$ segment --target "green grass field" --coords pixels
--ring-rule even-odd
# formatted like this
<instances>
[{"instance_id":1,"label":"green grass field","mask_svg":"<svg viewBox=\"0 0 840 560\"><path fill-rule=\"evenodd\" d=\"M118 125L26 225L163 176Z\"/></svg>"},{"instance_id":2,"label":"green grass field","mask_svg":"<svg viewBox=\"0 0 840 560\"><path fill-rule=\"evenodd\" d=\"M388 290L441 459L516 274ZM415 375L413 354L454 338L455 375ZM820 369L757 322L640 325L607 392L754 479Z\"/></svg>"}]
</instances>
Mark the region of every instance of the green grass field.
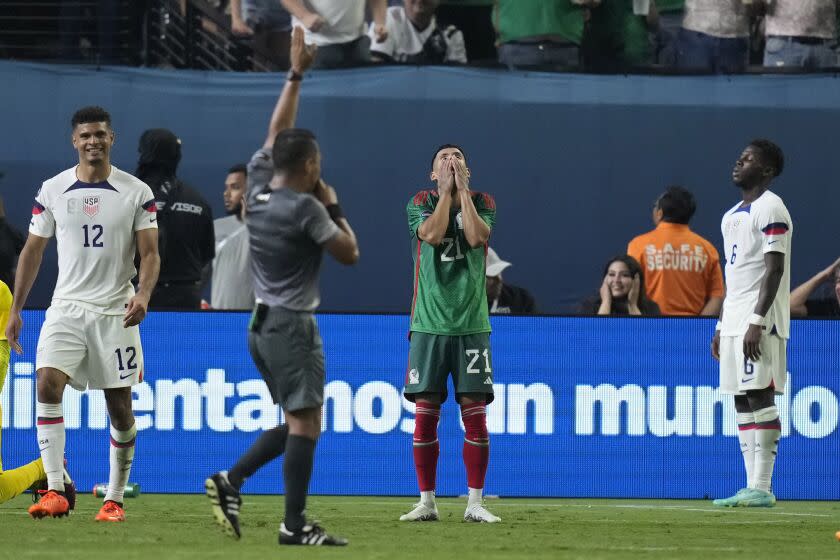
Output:
<instances>
[{"instance_id":1,"label":"green grass field","mask_svg":"<svg viewBox=\"0 0 840 560\"><path fill-rule=\"evenodd\" d=\"M238 560L281 558L301 558L458 560L600 558L610 559L643 558L681 559L688 558L806 558L812 560L840 557L840 544L833 535L840 529L840 504L835 502L781 502L774 509L724 510L713 508L709 502L634 500L488 500L487 507L504 519L502 525L463 524L463 500L439 499L441 522L409 524L396 521L412 504L411 498L353 497L311 497L308 511L329 529L350 539L350 546L344 549L281 548L276 544L283 497L246 496L242 514L243 540L237 542L223 535L213 522L207 498L200 495L146 495L127 501L127 522L119 525L94 523L93 518L101 502L89 495L81 496L75 513L68 519L31 520L25 513L32 500L27 494L0 506L0 559L68 560L102 558L167 560L228 558Z\"/></svg>"}]
</instances>

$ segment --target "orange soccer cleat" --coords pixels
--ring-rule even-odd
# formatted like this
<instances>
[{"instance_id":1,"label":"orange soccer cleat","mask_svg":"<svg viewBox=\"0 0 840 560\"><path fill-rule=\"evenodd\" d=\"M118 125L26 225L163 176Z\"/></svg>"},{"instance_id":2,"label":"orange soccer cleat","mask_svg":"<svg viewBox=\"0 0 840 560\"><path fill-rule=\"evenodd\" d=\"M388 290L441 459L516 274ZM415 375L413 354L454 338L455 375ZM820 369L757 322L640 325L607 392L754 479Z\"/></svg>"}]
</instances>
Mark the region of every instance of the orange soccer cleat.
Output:
<instances>
[{"instance_id":1,"label":"orange soccer cleat","mask_svg":"<svg viewBox=\"0 0 840 560\"><path fill-rule=\"evenodd\" d=\"M70 508L68 500L63 496L55 491L50 490L43 495L38 502L32 505L28 510L29 515L35 519L40 519L46 517L60 517L68 515Z\"/></svg>"},{"instance_id":2,"label":"orange soccer cleat","mask_svg":"<svg viewBox=\"0 0 840 560\"><path fill-rule=\"evenodd\" d=\"M104 501L104 503L99 512L95 518L96 521L111 522L125 522L125 513L121 504L111 500Z\"/></svg>"}]
</instances>

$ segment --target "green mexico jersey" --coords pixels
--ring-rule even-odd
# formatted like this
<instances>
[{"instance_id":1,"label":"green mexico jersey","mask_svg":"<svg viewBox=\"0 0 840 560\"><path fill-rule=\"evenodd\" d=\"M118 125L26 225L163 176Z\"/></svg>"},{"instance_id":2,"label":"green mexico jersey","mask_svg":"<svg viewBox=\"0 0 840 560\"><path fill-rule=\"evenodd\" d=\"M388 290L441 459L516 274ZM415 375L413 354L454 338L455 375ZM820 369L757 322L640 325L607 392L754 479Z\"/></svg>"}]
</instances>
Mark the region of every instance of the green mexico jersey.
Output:
<instances>
[{"instance_id":1,"label":"green mexico jersey","mask_svg":"<svg viewBox=\"0 0 840 560\"><path fill-rule=\"evenodd\" d=\"M436 247L419 239L418 230L421 225L434 211L439 200L439 194L434 190L422 191L413 197L407 205L408 223L411 237L414 262L414 294L412 304L410 331L447 335L464 335L490 331L485 270L486 246L471 248L466 240L460 208L452 208L445 236L442 243ZM479 215L492 230L495 223L495 200L485 193L472 192L472 200Z\"/></svg>"}]
</instances>

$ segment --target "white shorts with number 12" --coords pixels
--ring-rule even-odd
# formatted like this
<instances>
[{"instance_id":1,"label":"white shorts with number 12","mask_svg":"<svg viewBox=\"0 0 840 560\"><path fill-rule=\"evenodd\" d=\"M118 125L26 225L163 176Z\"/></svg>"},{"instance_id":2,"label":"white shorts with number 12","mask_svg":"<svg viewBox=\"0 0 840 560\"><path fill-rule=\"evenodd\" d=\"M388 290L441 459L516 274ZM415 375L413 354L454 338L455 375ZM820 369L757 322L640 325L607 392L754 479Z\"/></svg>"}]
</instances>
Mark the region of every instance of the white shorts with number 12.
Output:
<instances>
[{"instance_id":1,"label":"white shorts with number 12","mask_svg":"<svg viewBox=\"0 0 840 560\"><path fill-rule=\"evenodd\" d=\"M132 386L143 381L143 356L139 331L139 326L124 328L122 315L110 315L94 312L69 302L55 302L46 312L46 318L41 330L37 348L36 369L47 367L58 369L70 377L70 384L78 390L114 388Z\"/></svg>"}]
</instances>

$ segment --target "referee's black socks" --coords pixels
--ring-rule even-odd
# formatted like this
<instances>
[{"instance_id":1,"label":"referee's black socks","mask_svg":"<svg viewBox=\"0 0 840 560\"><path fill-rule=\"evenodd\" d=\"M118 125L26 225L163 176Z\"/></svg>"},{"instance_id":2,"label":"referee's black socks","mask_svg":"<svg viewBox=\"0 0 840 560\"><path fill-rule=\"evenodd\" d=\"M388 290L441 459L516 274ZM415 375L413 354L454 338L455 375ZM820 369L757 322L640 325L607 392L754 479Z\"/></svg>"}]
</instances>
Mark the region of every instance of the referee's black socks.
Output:
<instances>
[{"instance_id":1,"label":"referee's black socks","mask_svg":"<svg viewBox=\"0 0 840 560\"><path fill-rule=\"evenodd\" d=\"M316 445L316 441L302 436L294 435L289 435L286 441L286 455L284 461L285 502L286 507L285 520L285 526L289 531L298 532L303 528L306 522L304 515L309 483L311 476Z\"/></svg>"}]
</instances>

